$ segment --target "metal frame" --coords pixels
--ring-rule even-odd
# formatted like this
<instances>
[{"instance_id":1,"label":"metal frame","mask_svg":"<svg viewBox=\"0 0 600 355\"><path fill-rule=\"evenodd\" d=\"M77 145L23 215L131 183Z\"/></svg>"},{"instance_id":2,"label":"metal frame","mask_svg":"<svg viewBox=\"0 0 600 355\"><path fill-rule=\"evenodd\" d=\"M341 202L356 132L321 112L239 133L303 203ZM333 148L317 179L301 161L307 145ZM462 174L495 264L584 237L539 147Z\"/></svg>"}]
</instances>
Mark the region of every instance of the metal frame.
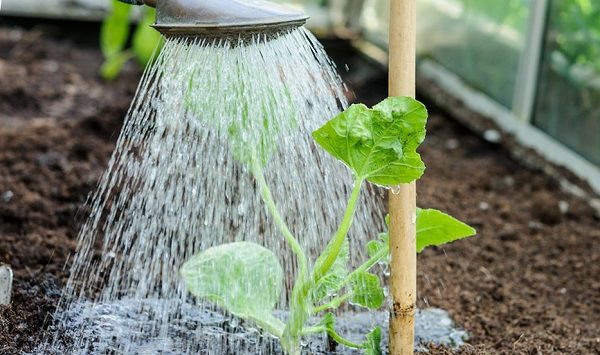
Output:
<instances>
[{"instance_id":1,"label":"metal frame","mask_svg":"<svg viewBox=\"0 0 600 355\"><path fill-rule=\"evenodd\" d=\"M337 0L341 3L345 3L344 10L345 24L350 30L354 30L359 29L361 24L360 22L363 9L366 0L355 0L351 1Z\"/></svg>"},{"instance_id":2,"label":"metal frame","mask_svg":"<svg viewBox=\"0 0 600 355\"><path fill-rule=\"evenodd\" d=\"M479 113L495 122L502 130L513 135L521 145L531 148L550 162L559 165L566 167L581 178L586 180L594 191L600 195L600 167L598 167L528 122L518 119L513 112L486 95L470 87L458 76L431 60L422 60L418 67L418 74L434 81L445 91L450 93L463 102L465 106L471 110Z\"/></svg>"},{"instance_id":3,"label":"metal frame","mask_svg":"<svg viewBox=\"0 0 600 355\"><path fill-rule=\"evenodd\" d=\"M540 72L541 60L547 26L549 9L549 0L533 0L530 5L530 19L524 46L520 60L515 90L513 98L513 106L512 110L515 116L520 120L526 122L531 122L536 98Z\"/></svg>"},{"instance_id":4,"label":"metal frame","mask_svg":"<svg viewBox=\"0 0 600 355\"><path fill-rule=\"evenodd\" d=\"M507 108L488 96L466 84L458 75L429 59L421 60L418 66L418 73L421 77L433 80L446 92L463 101L468 108L489 118L505 131L513 135L519 144L533 149L551 163L564 166L583 179L587 181L595 192L600 194L600 167L594 164L561 143L557 140L531 124L538 92L538 88L541 63L548 21L551 0L531 0L529 9L530 13L527 30L520 58L513 97L513 103L511 108ZM384 65L386 61L386 49L377 39L367 36L355 41L354 45L364 53ZM562 186L573 192L575 188L566 181L562 181Z\"/></svg>"}]
</instances>

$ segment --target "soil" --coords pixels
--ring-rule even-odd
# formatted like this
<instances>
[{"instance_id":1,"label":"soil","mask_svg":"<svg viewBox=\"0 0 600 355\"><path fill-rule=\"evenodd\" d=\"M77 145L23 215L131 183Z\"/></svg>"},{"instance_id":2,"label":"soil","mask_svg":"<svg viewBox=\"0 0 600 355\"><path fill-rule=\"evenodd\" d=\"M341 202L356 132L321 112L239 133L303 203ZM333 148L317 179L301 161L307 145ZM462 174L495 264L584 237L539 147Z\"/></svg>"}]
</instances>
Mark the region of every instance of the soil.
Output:
<instances>
[{"instance_id":1,"label":"soil","mask_svg":"<svg viewBox=\"0 0 600 355\"><path fill-rule=\"evenodd\" d=\"M471 341L458 352L464 354L600 354L600 221L585 201L563 192L553 178L519 164L500 146L488 143L434 107L430 107L429 135L421 150L428 167L427 173L419 184L419 202L421 206L443 209L477 227L478 237L423 252L419 258L419 307L433 306L447 309L458 323L471 334ZM85 201L107 163L129 104L134 94L140 72L132 63L115 82L105 82L96 75L102 59L95 43L83 45L68 37L47 34L34 28L25 30L7 25L0 27L0 241L0 261L12 265L15 275L13 301L10 306L0 306L0 354L15 354L31 349L45 333L68 273L68 260L75 247L75 238L82 220L86 216ZM372 104L385 96L386 79L384 73L351 70L365 65L356 59L347 60L351 71L344 73L360 100ZM451 354L453 350L431 347L431 354ZM335 45L329 49L335 52L348 50Z\"/></svg>"}]
</instances>

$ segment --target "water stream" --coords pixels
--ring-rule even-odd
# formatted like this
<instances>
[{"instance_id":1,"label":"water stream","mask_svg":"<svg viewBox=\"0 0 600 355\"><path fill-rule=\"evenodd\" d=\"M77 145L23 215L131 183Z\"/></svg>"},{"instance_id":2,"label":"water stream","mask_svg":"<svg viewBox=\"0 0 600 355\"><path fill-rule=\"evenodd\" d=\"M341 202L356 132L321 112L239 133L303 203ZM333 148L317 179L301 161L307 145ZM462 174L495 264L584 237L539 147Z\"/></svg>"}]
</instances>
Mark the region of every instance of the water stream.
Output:
<instances>
[{"instance_id":1,"label":"water stream","mask_svg":"<svg viewBox=\"0 0 600 355\"><path fill-rule=\"evenodd\" d=\"M248 151L256 151L266 163L265 175L281 214L308 254L314 259L323 248L339 223L351 188L351 174L343 165L326 154L313 143L310 133L347 105L344 87L322 47L307 30L300 28L273 38L258 35L233 40L168 38L161 52L144 73L108 168L90 202L92 214L82 227L69 281L55 317L55 336L40 347L39 354L177 354L181 353L250 354L278 352L278 345L271 338L259 336L257 329L224 315L211 305L198 302L188 295L178 274L179 267L195 253L210 247L233 241L253 241L273 250L279 257L288 281L278 306L285 310L297 266L294 258L264 207L254 179L243 161ZM364 189L350 237L353 264L366 259L364 243L384 229L383 192L373 188ZM382 312L360 318L367 324L383 323L386 317ZM354 324L353 313L347 312L348 324Z\"/></svg>"}]
</instances>

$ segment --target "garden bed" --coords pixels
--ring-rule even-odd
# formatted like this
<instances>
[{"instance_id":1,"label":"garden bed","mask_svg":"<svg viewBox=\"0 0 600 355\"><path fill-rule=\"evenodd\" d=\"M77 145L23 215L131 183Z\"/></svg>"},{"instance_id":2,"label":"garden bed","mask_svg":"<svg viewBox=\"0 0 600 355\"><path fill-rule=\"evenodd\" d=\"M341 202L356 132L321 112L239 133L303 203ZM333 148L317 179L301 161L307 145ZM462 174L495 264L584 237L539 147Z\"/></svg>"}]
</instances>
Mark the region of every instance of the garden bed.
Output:
<instances>
[{"instance_id":1,"label":"garden bed","mask_svg":"<svg viewBox=\"0 0 600 355\"><path fill-rule=\"evenodd\" d=\"M434 306L448 310L460 326L471 333L472 337L462 354L514 353L537 354L600 353L600 247L600 222L586 202L561 192L555 181L540 172L527 169L509 158L503 148L485 142L431 106L429 135L421 150L428 169L418 188L420 205L445 210L477 227L480 236L439 249L428 250L419 256L419 307ZM0 218L0 262L11 263L15 273L15 289L12 306L0 308L0 354L15 354L33 347L44 335L69 270L65 265L75 248L75 240L80 224L87 214L83 204L109 160L125 112L134 94L140 72L131 64L115 82L105 83L96 74L102 60L95 43L85 44L49 36L37 31L0 27ZM382 75L366 78L351 70L360 66L351 59L349 76L360 100L372 104L386 95L386 78ZM330 47L331 54L348 54L348 48L337 45ZM433 354L452 353L447 349L432 349Z\"/></svg>"}]
</instances>

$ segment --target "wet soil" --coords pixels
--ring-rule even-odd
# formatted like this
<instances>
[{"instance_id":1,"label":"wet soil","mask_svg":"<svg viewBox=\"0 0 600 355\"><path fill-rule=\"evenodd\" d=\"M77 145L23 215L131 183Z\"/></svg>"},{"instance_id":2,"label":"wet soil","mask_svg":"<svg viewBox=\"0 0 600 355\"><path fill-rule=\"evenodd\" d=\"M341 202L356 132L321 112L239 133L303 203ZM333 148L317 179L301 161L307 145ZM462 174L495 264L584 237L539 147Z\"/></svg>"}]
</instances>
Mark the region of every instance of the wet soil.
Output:
<instances>
[{"instance_id":1,"label":"wet soil","mask_svg":"<svg viewBox=\"0 0 600 355\"><path fill-rule=\"evenodd\" d=\"M428 250L419 256L419 307L432 306L446 309L473 336L461 354L600 354L600 221L585 201L562 192L555 180L538 171L527 168L510 158L503 147L487 143L440 111L430 106L429 135L421 150L428 167L427 174L419 184L419 205L447 210L478 228L479 236L441 248ZM96 75L102 59L96 46L82 44L35 30L23 30L4 26L0 30L0 261L12 265L16 275L12 306L0 307L0 354L17 354L34 346L44 334L68 272L68 257L74 250L78 228L86 214L84 202L107 163L140 75L134 65L127 66L122 76L114 82L104 82ZM386 79L384 73L354 71L365 63L347 59L351 72L345 73L360 99L372 104L385 96ZM452 350L432 347L432 354L450 354ZM334 46L331 51L346 50Z\"/></svg>"}]
</instances>

